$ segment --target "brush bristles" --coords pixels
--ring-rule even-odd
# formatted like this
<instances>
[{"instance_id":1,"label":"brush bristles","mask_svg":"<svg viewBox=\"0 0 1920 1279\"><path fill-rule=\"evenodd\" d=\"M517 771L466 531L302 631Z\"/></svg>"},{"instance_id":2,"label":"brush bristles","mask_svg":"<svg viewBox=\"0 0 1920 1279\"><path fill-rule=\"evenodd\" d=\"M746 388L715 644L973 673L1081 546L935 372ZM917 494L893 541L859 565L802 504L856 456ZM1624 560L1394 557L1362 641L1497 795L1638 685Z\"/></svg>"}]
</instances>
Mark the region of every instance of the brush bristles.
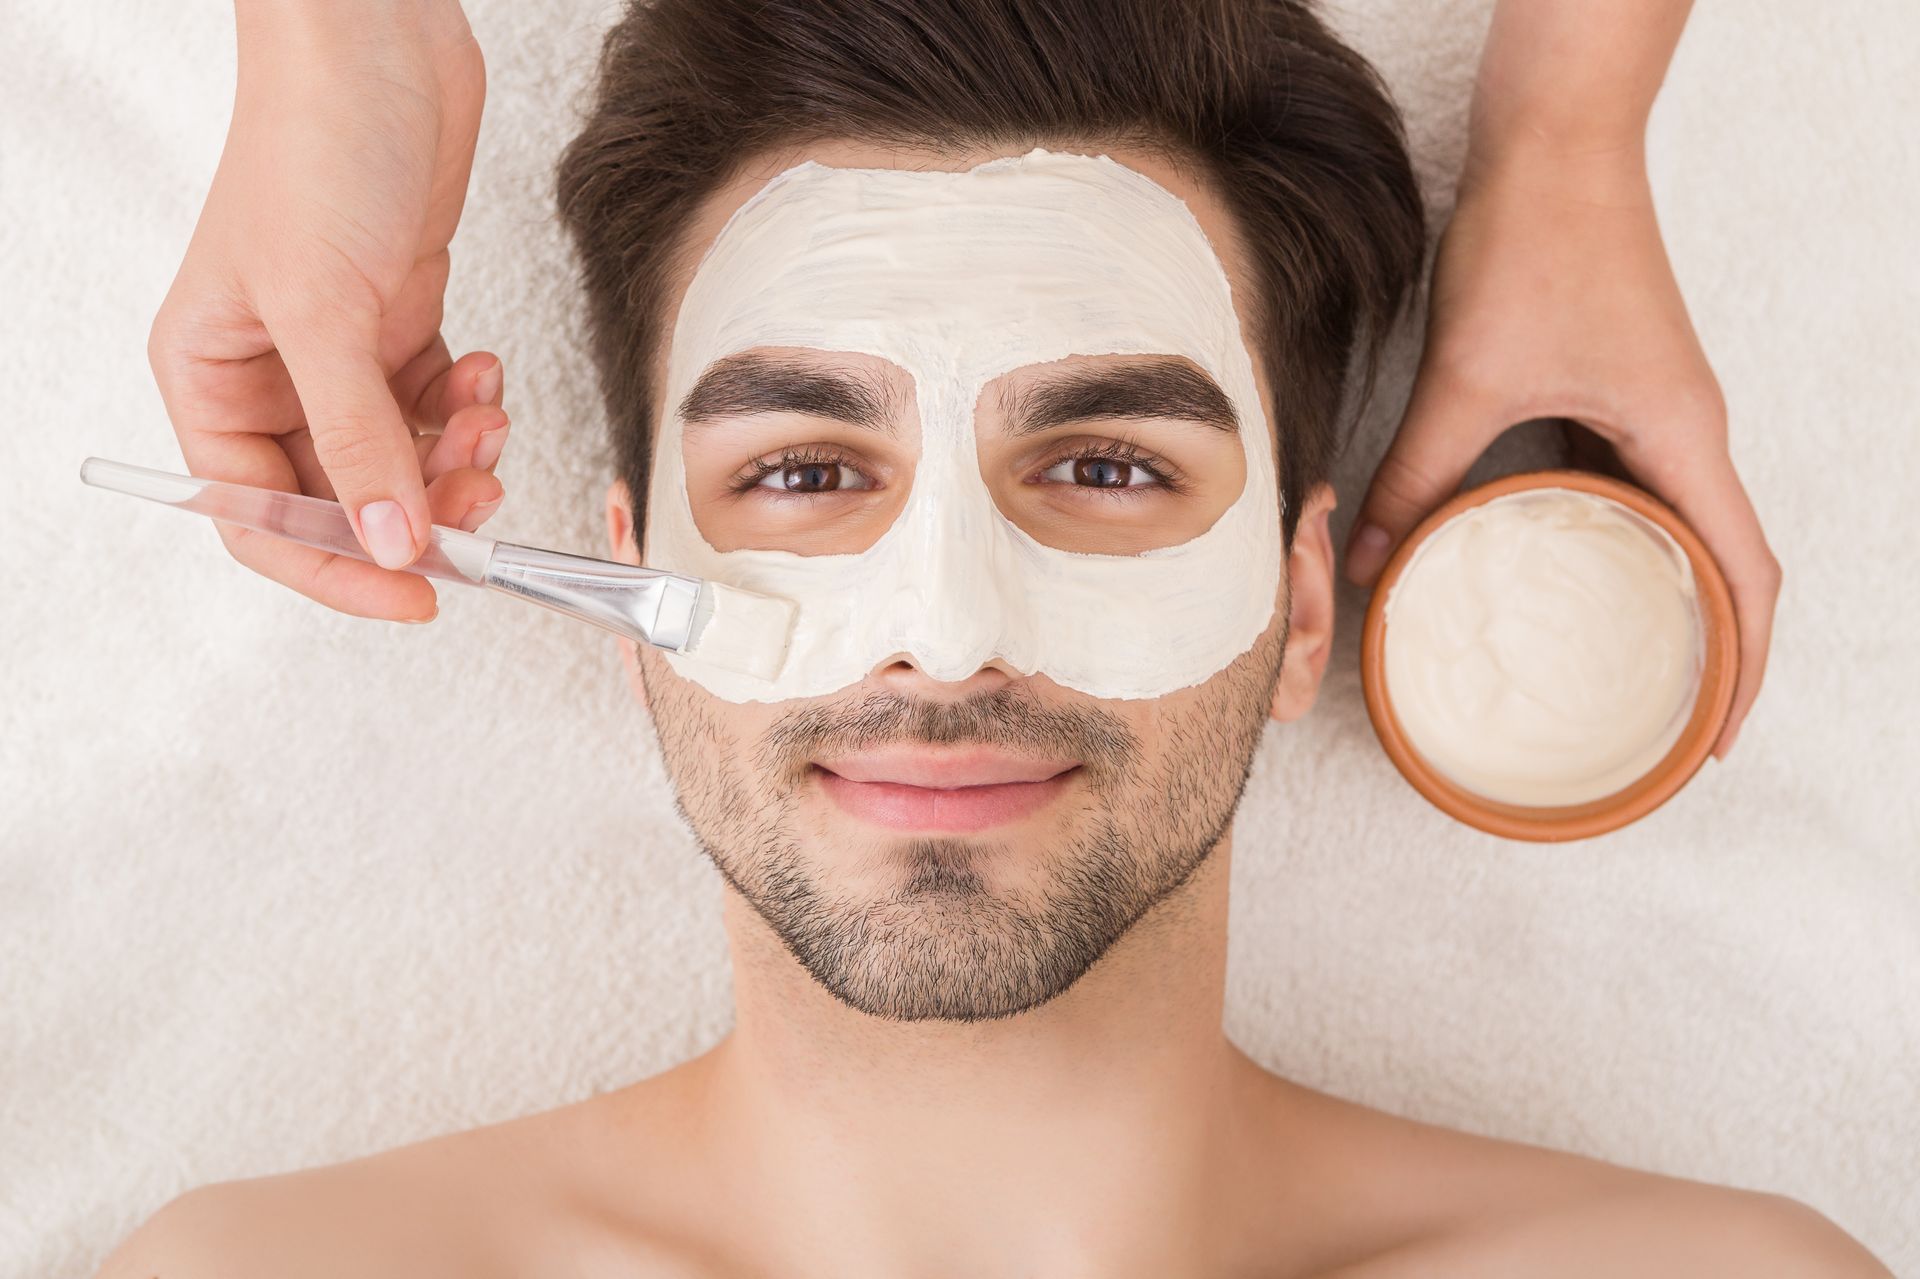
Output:
<instances>
[{"instance_id":1,"label":"brush bristles","mask_svg":"<svg viewBox=\"0 0 1920 1279\"><path fill-rule=\"evenodd\" d=\"M708 664L769 681L777 676L787 655L797 607L790 601L707 581L702 587L693 636L681 653Z\"/></svg>"}]
</instances>

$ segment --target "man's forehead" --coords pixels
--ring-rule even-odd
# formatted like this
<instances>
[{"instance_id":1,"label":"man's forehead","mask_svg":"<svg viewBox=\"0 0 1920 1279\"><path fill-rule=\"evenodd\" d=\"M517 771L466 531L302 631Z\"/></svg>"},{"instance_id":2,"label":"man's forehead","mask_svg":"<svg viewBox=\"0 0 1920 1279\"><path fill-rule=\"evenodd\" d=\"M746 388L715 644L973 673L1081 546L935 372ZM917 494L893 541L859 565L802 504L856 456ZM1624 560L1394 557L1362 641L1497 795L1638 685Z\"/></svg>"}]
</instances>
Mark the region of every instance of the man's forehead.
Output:
<instances>
[{"instance_id":1,"label":"man's forehead","mask_svg":"<svg viewBox=\"0 0 1920 1279\"><path fill-rule=\"evenodd\" d=\"M775 178L808 161L835 168L958 172L1019 154L1014 148L982 144L953 146L903 145L846 137L810 141L744 158L721 186L705 195L681 232L671 260L669 292L673 304L729 219L747 202L757 197ZM1089 140L1080 143L1060 142L1057 149L1066 154L1103 155L1142 174L1183 201L1200 224L1239 292L1251 266L1238 221L1218 196L1215 181L1200 163L1177 152L1130 141L1098 146Z\"/></svg>"},{"instance_id":2,"label":"man's forehead","mask_svg":"<svg viewBox=\"0 0 1920 1279\"><path fill-rule=\"evenodd\" d=\"M1189 206L1152 179L1105 156L1059 155L1038 150L959 171L847 168L805 161L778 174L733 211L708 248L681 300L672 340L673 380L682 389L719 354L767 345L900 353L908 364L966 365L978 375L1086 351L1183 355L1211 368L1220 350L1240 344L1241 327L1223 264Z\"/></svg>"}]
</instances>

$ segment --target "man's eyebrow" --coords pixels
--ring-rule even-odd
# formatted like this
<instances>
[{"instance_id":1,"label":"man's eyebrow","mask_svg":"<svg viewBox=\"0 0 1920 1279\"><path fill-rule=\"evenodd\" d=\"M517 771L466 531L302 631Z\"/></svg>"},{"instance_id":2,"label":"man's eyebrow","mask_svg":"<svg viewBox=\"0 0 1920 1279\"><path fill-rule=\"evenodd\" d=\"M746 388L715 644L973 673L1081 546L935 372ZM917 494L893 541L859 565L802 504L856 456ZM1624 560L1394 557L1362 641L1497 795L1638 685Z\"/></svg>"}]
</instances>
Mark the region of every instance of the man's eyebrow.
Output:
<instances>
[{"instance_id":1,"label":"man's eyebrow","mask_svg":"<svg viewBox=\"0 0 1920 1279\"><path fill-rule=\"evenodd\" d=\"M896 391L882 379L866 373L818 368L802 361L762 353L748 352L725 357L708 366L681 403L679 411L683 421L691 427L724 417L759 413L786 412L833 419L888 434L895 433L899 406Z\"/></svg>"},{"instance_id":2,"label":"man's eyebrow","mask_svg":"<svg viewBox=\"0 0 1920 1279\"><path fill-rule=\"evenodd\" d=\"M1232 402L1211 377L1183 360L1157 359L1125 363L1095 364L1072 367L1037 384L1003 391L1002 403L1010 436L1016 438L1073 422L1111 418L1164 418L1190 421L1233 433L1240 428Z\"/></svg>"}]
</instances>

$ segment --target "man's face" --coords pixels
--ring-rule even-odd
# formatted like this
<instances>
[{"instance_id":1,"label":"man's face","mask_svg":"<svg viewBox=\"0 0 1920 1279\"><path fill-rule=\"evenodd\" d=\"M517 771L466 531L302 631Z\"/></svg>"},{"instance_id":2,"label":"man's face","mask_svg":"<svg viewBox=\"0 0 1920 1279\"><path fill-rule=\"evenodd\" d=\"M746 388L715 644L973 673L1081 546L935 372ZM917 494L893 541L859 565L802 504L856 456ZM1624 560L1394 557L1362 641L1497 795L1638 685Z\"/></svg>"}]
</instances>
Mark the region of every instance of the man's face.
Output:
<instances>
[{"instance_id":1,"label":"man's face","mask_svg":"<svg viewBox=\"0 0 1920 1279\"><path fill-rule=\"evenodd\" d=\"M1256 515L1279 525L1271 479L1242 433L1270 454L1269 393L1255 361L1237 420L1234 404L1149 299L1131 319L1124 305L1098 307L1106 339L964 380L966 433L952 433L953 399L930 388L932 367L956 367L945 348L973 348L963 323L935 329L937 349L897 361L829 333L816 345L752 342L679 356L691 389L662 376L656 422L677 411L656 451L653 501L680 496L703 553L762 552L755 560L784 569L798 594L818 652L837 661L799 569L889 561L854 558L881 544L917 583L875 589L928 601L887 622L880 655L826 694L746 701L724 698L650 649L629 653L688 821L717 866L817 980L846 1003L877 1016L966 1020L1015 1014L1066 990L1150 907L1176 889L1226 834L1266 718L1304 714L1319 683L1331 621L1330 489L1312 494L1274 599L1257 585L1265 630L1206 678L1150 696L1097 696L998 655L1021 647L1017 634L995 651L941 642L976 630L975 601L948 589L987 525L941 519L935 498L955 480L954 441L964 441L967 489L1016 547L1061 575L1048 592L1094 599L1067 616L1107 616L1097 592L1125 589L1128 578L1091 572L1148 552L1174 554L1247 519L1250 493L1267 495ZM893 149L837 142L756 164L710 200L689 234L668 320L688 298L685 280L731 214L778 172L807 158L835 168L965 170L1002 152L904 156ZM1156 157L1106 152L1183 200L1215 248L1237 299L1251 288L1228 216L1199 184ZM1136 680L1149 661L1087 628L1054 659L1080 684ZM871 264L805 264L822 298L883 291ZM636 550L628 493L617 480L609 494L609 529L617 558L650 564L657 522ZM979 257L979 296L1027 284L1017 253ZM1219 589L1247 604L1255 566ZM1068 629L1057 621L1040 629L1039 653ZM757 307L790 306L775 283ZM1247 345L1244 315L1225 316Z\"/></svg>"}]
</instances>

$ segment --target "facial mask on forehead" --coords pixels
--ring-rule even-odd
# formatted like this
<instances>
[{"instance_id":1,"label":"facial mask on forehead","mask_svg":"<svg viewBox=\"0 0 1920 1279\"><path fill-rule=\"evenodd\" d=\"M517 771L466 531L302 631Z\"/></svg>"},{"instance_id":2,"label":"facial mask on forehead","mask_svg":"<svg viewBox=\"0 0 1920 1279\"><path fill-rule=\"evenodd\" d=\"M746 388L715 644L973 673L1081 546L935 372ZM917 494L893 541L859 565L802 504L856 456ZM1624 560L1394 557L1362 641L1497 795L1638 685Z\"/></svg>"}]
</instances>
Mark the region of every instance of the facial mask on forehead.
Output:
<instances>
[{"instance_id":1,"label":"facial mask on forehead","mask_svg":"<svg viewBox=\"0 0 1920 1279\"><path fill-rule=\"evenodd\" d=\"M1250 648L1272 617L1282 564L1274 447L1223 268L1185 203L1145 176L1108 158L1037 150L958 172L838 168L807 161L778 175L732 215L694 273L675 324L647 509L648 564L798 601L798 617L785 669L771 682L713 668L676 652L663 655L676 671L728 701L770 701L835 693L903 654L936 680L961 681L994 658L1099 698L1153 698L1206 680ZM1216 380L1237 412L1247 477L1237 498L1206 532L1184 543L1139 554L1086 554L1046 547L1001 515L980 472L972 418L986 383L1009 371L1077 354L1185 355ZM923 439L904 509L876 542L858 554L808 556L773 550L716 551L700 535L687 498L679 405L703 371L717 359L764 345L861 352L891 360L913 377Z\"/></svg>"}]
</instances>

